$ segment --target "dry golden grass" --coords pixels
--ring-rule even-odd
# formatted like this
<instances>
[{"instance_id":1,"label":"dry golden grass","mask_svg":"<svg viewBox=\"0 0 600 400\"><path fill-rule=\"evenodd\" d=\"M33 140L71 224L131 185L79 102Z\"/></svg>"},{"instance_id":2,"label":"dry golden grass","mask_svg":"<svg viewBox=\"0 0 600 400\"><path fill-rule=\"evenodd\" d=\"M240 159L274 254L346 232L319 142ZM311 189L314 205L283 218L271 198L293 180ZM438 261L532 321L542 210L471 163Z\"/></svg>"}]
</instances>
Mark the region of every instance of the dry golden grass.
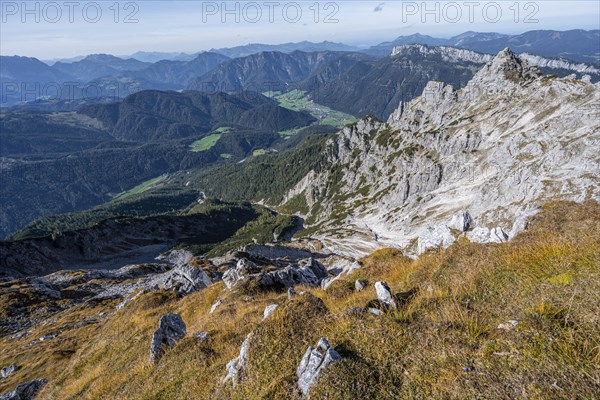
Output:
<instances>
[{"instance_id":1,"label":"dry golden grass","mask_svg":"<svg viewBox=\"0 0 600 400\"><path fill-rule=\"evenodd\" d=\"M345 359L327 369L311 392L311 398L354 399L595 399L600 391L600 206L592 201L584 204L558 203L547 205L524 234L505 244L473 244L463 239L446 250L432 251L413 262L396 250L382 250L363 260L363 268L326 290L297 288L308 293L289 302L284 292L255 293L253 301L245 301L243 294L228 292L221 283L182 299L164 291L143 295L119 312L114 312L115 301L102 303L91 308L80 306L64 311L24 339L0 339L0 364L16 363L25 367L5 382L0 382L0 389L7 390L27 379L46 377L51 381L41 394L42 399L297 399L295 370L308 345L314 345L319 337L326 337ZM188 326L188 336L153 366L149 364L149 342L162 313L179 312ZM379 317L368 314L348 315L346 311L356 306L362 307L375 298L373 282L386 280L395 293L406 294L399 309ZM236 389L221 383L227 362L238 355L241 343L253 331L248 369ZM101 312L115 313L98 323L77 329L65 328L61 337L26 348L28 342L61 326L72 324ZM262 321L263 308L272 303L281 305L269 319ZM354 279L363 279L369 284L363 292L352 291ZM204 343L195 339L192 333L208 330L210 339ZM213 315L207 312L219 296L226 301ZM509 320L520 322L510 331L496 328Z\"/></svg>"}]
</instances>

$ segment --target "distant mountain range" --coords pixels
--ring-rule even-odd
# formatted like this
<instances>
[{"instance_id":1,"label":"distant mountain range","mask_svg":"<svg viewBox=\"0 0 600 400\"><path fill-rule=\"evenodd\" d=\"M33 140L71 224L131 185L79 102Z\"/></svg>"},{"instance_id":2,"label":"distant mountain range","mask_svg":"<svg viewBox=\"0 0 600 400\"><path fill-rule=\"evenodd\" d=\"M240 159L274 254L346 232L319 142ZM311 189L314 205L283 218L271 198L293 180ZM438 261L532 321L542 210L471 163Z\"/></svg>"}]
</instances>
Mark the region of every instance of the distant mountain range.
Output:
<instances>
[{"instance_id":1,"label":"distant mountain range","mask_svg":"<svg viewBox=\"0 0 600 400\"><path fill-rule=\"evenodd\" d=\"M33 58L2 56L1 76L3 80L15 79L20 81L22 75L41 76L41 82L75 80L85 82L107 76L125 75L131 78L143 78L157 83L174 82L173 76L165 78L172 71L172 75L185 74L177 82L181 88L185 86L190 77L199 77L218 64L230 58L245 57L263 52L277 52L289 54L297 51L308 52L361 52L376 57L387 57L397 45L418 44L433 46L450 46L468 49L488 54L494 54L507 47L518 53L526 52L533 55L558 58L560 57L579 62L600 63L600 30L576 30L564 31L538 30L516 35L508 35L490 32L466 32L448 39L437 38L420 34L401 36L390 42L384 42L366 49L327 41L316 43L306 41L276 45L262 44L252 44L227 48L221 48L195 54L156 52L138 52L128 56L119 57L106 54L95 54L48 62L49 69L39 65L26 65L27 60L37 60ZM23 79L25 83L31 80Z\"/></svg>"},{"instance_id":2,"label":"distant mountain range","mask_svg":"<svg viewBox=\"0 0 600 400\"><path fill-rule=\"evenodd\" d=\"M486 62L491 54L507 46L530 54L528 61L542 68L545 72L564 76L573 73L590 74L594 82L600 78L596 64L591 67L557 59L566 56L573 60L595 60L598 54L594 50L600 40L599 31L574 30L565 32L547 31L534 31L512 36L495 33L466 32L450 39L441 39L423 35L404 36L363 51L342 44L329 42L316 43L304 42L275 45L254 44L199 53L187 61L165 60L151 62L100 54L90 55L76 62L59 62L49 66L34 58L18 57L2 57L0 98L3 107L38 100L33 106L38 110L75 110L83 103L105 103L118 101L133 93L145 90L188 90L237 92L300 89L309 93L312 98L335 109L360 117L369 112L384 119L396 107L399 100L398 89L402 85L403 98L408 100L417 95L429 79L438 79L460 86L472 76L472 72ZM416 52L404 52L403 61L391 60L390 56L397 46L408 46L413 43L435 46L445 46L441 53L463 54L458 61L474 64L458 72L453 65L443 67L454 74L454 79L444 79L439 76L441 69L434 67L435 73L431 73L416 64L425 59L415 53L432 51L422 48ZM409 71L422 70L424 74L418 78L406 75L407 69L401 66L402 62L410 64ZM170 56L177 58L190 58L182 53L151 53L151 57ZM359 87L364 95L376 90L384 91L385 96L362 96L354 92ZM475 56L451 48L479 51ZM407 90L405 79L409 79L415 91ZM445 55L437 58L438 62L444 62ZM540 53L549 55L542 59Z\"/></svg>"},{"instance_id":3,"label":"distant mountain range","mask_svg":"<svg viewBox=\"0 0 600 400\"><path fill-rule=\"evenodd\" d=\"M325 41L318 43L306 41L300 42L293 42L275 45L255 43L226 48L212 49L207 52L217 53L232 58L242 57L261 52L268 51L276 51L286 53L297 51L313 52L318 51L361 51L361 48L340 43ZM131 58L148 63L153 63L164 60L175 61L190 61L196 58L205 51L193 53L175 52L155 52L139 51L130 55L122 55L117 57L127 59ZM48 64L52 65L57 62L70 63L83 60L87 56L78 56L70 58L62 59L42 60Z\"/></svg>"},{"instance_id":4,"label":"distant mountain range","mask_svg":"<svg viewBox=\"0 0 600 400\"><path fill-rule=\"evenodd\" d=\"M279 44L280 45L256 44L250 44L242 46L238 46L229 48L213 49L209 51L222 54L232 58L242 57L262 52L271 52L275 51L285 53L289 53L297 51L310 52L335 51L354 52L361 51L360 47L346 45L346 44L325 41L318 43L303 41L303 42Z\"/></svg>"},{"instance_id":5,"label":"distant mountain range","mask_svg":"<svg viewBox=\"0 0 600 400\"><path fill-rule=\"evenodd\" d=\"M419 44L431 46L458 46L458 43L464 44L468 44L474 41L485 41L503 38L507 36L502 34L490 33L467 32L449 39L436 38L428 35L423 35L418 33L405 36L400 36L392 41L385 42L372 46L364 52L372 55L383 57L390 54L394 47L402 45Z\"/></svg>"},{"instance_id":6,"label":"distant mountain range","mask_svg":"<svg viewBox=\"0 0 600 400\"><path fill-rule=\"evenodd\" d=\"M95 102L105 98L109 101L117 101L133 93L148 89L183 89L193 78L201 76L230 58L216 53L204 52L189 61L173 61L165 60L154 63L145 63L132 58L126 59L104 54L90 55L79 61L68 63L58 62L50 66L34 58L14 56L0 56L0 79L3 83L0 89L1 107L41 99L49 99L63 101L70 101L82 99Z\"/></svg>"},{"instance_id":7,"label":"distant mountain range","mask_svg":"<svg viewBox=\"0 0 600 400\"><path fill-rule=\"evenodd\" d=\"M518 53L525 52L536 55L548 57L565 58L576 62L595 63L600 63L600 30L571 30L567 31L535 30L516 35L508 35L497 33L466 32L448 39L442 39L420 34L398 37L394 41L381 43L366 50L368 54L379 56L389 55L393 48L398 45L411 44L423 44L433 46L453 46L472 50L488 54L495 54L507 47Z\"/></svg>"},{"instance_id":8,"label":"distant mountain range","mask_svg":"<svg viewBox=\"0 0 600 400\"><path fill-rule=\"evenodd\" d=\"M182 52L149 52L139 51L135 53L127 56L122 56L122 58L133 58L145 62L152 63L163 60L178 61L190 61L197 57L198 53L189 54Z\"/></svg>"},{"instance_id":9,"label":"distant mountain range","mask_svg":"<svg viewBox=\"0 0 600 400\"><path fill-rule=\"evenodd\" d=\"M397 46L390 56L381 58L369 57L363 53L329 52L303 53L299 51L287 54L276 52L264 52L230 60L191 82L187 89L208 92L218 90L227 92L250 91L288 91L294 89L305 91L316 102L358 117L370 114L385 119L396 109L400 101L408 101L421 93L428 81L436 79L451 84L456 88L463 87L480 67L491 60L493 56L468 50L444 46L404 45ZM541 68L543 72L564 76L576 73L580 75L590 74L593 82L600 80L600 72L598 68L530 55L523 55L529 62Z\"/></svg>"},{"instance_id":10,"label":"distant mountain range","mask_svg":"<svg viewBox=\"0 0 600 400\"><path fill-rule=\"evenodd\" d=\"M418 33L405 36L400 36L392 41L383 42L368 48L363 48L340 43L325 41L318 43L306 41L274 45L256 43L226 48L216 48L208 51L221 54L231 58L237 58L267 51L275 51L285 53L297 51L311 52L328 51L363 52L375 56L384 57L389 55L395 46L411 44L422 44L432 46L453 46L477 51L493 55L507 47L518 53L524 52L547 57L562 57L572 61L590 63L600 63L600 30L583 30L578 29L565 31L545 30L536 30L514 35L491 32L480 32L468 31L450 38L438 38ZM145 63L154 63L162 60L179 61L191 61L203 52L192 53L174 52L152 52L141 51L128 55L118 56L124 59L132 58ZM58 62L65 63L71 63L83 60L87 56L79 56L65 59L42 60L51 65Z\"/></svg>"},{"instance_id":11,"label":"distant mountain range","mask_svg":"<svg viewBox=\"0 0 600 400\"><path fill-rule=\"evenodd\" d=\"M286 91L297 89L304 91L316 102L356 116L371 114L386 119L401 101L406 101L421 93L427 82L432 79L438 79L458 87L463 86L483 63L457 59L452 63L445 62L439 54L428 54L415 51L402 57L373 58L361 53L329 52L308 53L296 52L289 54L274 52L265 52L231 60L192 82L188 87L189 90L205 91L218 90L229 92L247 91Z\"/></svg>"},{"instance_id":12,"label":"distant mountain range","mask_svg":"<svg viewBox=\"0 0 600 400\"><path fill-rule=\"evenodd\" d=\"M115 56L104 54L95 54L89 55L82 60L70 63L59 62L55 63L52 67L78 80L87 81L98 77L110 75L117 75L125 71L139 71L151 65L132 58L124 59Z\"/></svg>"}]
</instances>

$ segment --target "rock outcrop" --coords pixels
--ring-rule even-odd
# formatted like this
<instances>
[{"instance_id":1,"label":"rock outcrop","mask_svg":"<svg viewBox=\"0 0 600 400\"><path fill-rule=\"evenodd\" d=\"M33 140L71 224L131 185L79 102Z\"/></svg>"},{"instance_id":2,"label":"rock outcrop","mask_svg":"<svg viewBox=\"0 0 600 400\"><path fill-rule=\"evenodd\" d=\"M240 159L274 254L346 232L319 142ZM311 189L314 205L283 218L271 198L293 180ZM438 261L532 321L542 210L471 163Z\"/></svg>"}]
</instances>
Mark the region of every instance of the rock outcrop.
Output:
<instances>
[{"instance_id":1,"label":"rock outcrop","mask_svg":"<svg viewBox=\"0 0 600 400\"><path fill-rule=\"evenodd\" d=\"M3 367L0 371L0 377L4 379L7 378L15 372L18 368L18 366L13 364L14 365L6 366L8 367Z\"/></svg>"},{"instance_id":2,"label":"rock outcrop","mask_svg":"<svg viewBox=\"0 0 600 400\"><path fill-rule=\"evenodd\" d=\"M376 282L374 286L376 291L377 297L382 307L386 309L391 308L397 308L396 302L392 293L387 283L385 282Z\"/></svg>"},{"instance_id":3,"label":"rock outcrop","mask_svg":"<svg viewBox=\"0 0 600 400\"><path fill-rule=\"evenodd\" d=\"M447 248L455 242L455 236L447 225L439 224L435 226L430 226L420 233L418 237L418 253L421 254L427 250L433 248Z\"/></svg>"},{"instance_id":4,"label":"rock outcrop","mask_svg":"<svg viewBox=\"0 0 600 400\"><path fill-rule=\"evenodd\" d=\"M326 338L321 338L315 348L309 346L302 359L298 367L296 372L298 379L298 386L304 396L308 395L311 388L315 383L320 373L330 365L338 361L342 358L330 345Z\"/></svg>"},{"instance_id":5,"label":"rock outcrop","mask_svg":"<svg viewBox=\"0 0 600 400\"><path fill-rule=\"evenodd\" d=\"M184 250L176 250L168 252L167 254L157 256L157 260L166 262L171 264L176 267L188 264L192 259L193 255L190 251Z\"/></svg>"},{"instance_id":6,"label":"rock outcrop","mask_svg":"<svg viewBox=\"0 0 600 400\"><path fill-rule=\"evenodd\" d=\"M296 295L295 289L293 287L289 287L287 293L288 300L292 300Z\"/></svg>"},{"instance_id":7,"label":"rock outcrop","mask_svg":"<svg viewBox=\"0 0 600 400\"><path fill-rule=\"evenodd\" d=\"M322 280L328 276L327 271L321 262L311 259L301 260L295 265L290 265L282 269L268 272L262 274L258 281L262 286L269 287L284 287L286 288L301 284L313 286L319 286Z\"/></svg>"},{"instance_id":8,"label":"rock outcrop","mask_svg":"<svg viewBox=\"0 0 600 400\"><path fill-rule=\"evenodd\" d=\"M176 267L155 281L153 283L164 289L173 290L182 295L187 295L199 290L203 289L210 285L212 282L211 278L200 268L186 264Z\"/></svg>"},{"instance_id":9,"label":"rock outcrop","mask_svg":"<svg viewBox=\"0 0 600 400\"><path fill-rule=\"evenodd\" d=\"M226 366L227 374L223 380L224 383L229 382L235 387L238 383L242 376L247 365L248 357L248 353L252 334L249 334L246 338L242 344L240 351L239 356L229 361Z\"/></svg>"},{"instance_id":10,"label":"rock outcrop","mask_svg":"<svg viewBox=\"0 0 600 400\"><path fill-rule=\"evenodd\" d=\"M159 327L154 333L150 347L150 362L155 363L164 355L165 351L175 346L178 341L182 339L187 335L186 326L180 315L171 313L168 313L163 316L160 321Z\"/></svg>"},{"instance_id":11,"label":"rock outcrop","mask_svg":"<svg viewBox=\"0 0 600 400\"><path fill-rule=\"evenodd\" d=\"M349 273L360 266L354 259L325 252L313 241L274 246L252 245L245 248L251 252L232 251L221 257L212 258L192 257L191 252L176 250L159 259L167 264L140 264L130 265L114 270L95 270L61 271L45 276L18 279L20 289L32 296L38 301L50 305L44 308L46 316L39 313L24 315L17 310L6 316L0 325L8 334L24 334L32 324L57 312L84 302L94 303L106 300L121 299L115 310L120 312L135 300L158 290L174 291L182 296L201 290L222 279L229 288L233 289L242 282L251 282L252 290L291 289L296 285L310 285L316 287L329 278ZM225 302L219 298L209 311L214 312ZM98 323L98 318L79 322L85 324ZM253 296L247 296L244 301L253 301ZM280 258L266 258L273 255Z\"/></svg>"},{"instance_id":12,"label":"rock outcrop","mask_svg":"<svg viewBox=\"0 0 600 400\"><path fill-rule=\"evenodd\" d=\"M436 80L428 83L420 97L402 103L386 122L367 117L344 129L330 141L323 155L329 166L311 174L311 184L295 187L289 192L304 196L309 210L304 221L319 221L313 237L321 240L332 252L359 257L383 247L401 247L407 255L414 256L432 247L447 247L460 235L476 241L503 241L511 238L521 230L524 222L541 204L555 200L582 201L589 198L600 200L600 121L597 114L600 101L600 83L593 84L587 79L561 78L543 75L525 59L506 49L490 59L464 88L457 90Z\"/></svg>"},{"instance_id":13,"label":"rock outcrop","mask_svg":"<svg viewBox=\"0 0 600 400\"><path fill-rule=\"evenodd\" d=\"M278 306L277 304L273 304L266 307L263 313L263 320L267 319L277 308Z\"/></svg>"},{"instance_id":14,"label":"rock outcrop","mask_svg":"<svg viewBox=\"0 0 600 400\"><path fill-rule=\"evenodd\" d=\"M471 242L480 243L499 243L507 241L509 238L509 234L504 231L501 227L492 228L492 229L484 227L476 227L471 232L467 232L466 236Z\"/></svg>"},{"instance_id":15,"label":"rock outcrop","mask_svg":"<svg viewBox=\"0 0 600 400\"><path fill-rule=\"evenodd\" d=\"M48 381L44 379L37 379L27 382L23 383L19 385L12 391L6 393L0 396L0 400L33 400L39 392Z\"/></svg>"},{"instance_id":16,"label":"rock outcrop","mask_svg":"<svg viewBox=\"0 0 600 400\"><path fill-rule=\"evenodd\" d=\"M224 273L222 278L227 288L232 289L237 283L241 281L246 277L256 274L260 273L261 269L254 263L242 257L237 263L235 267L228 270Z\"/></svg>"},{"instance_id":17,"label":"rock outcrop","mask_svg":"<svg viewBox=\"0 0 600 400\"><path fill-rule=\"evenodd\" d=\"M470 214L466 211L455 215L450 222L449 227L453 229L457 230L461 232L466 232L474 226L473 220Z\"/></svg>"},{"instance_id":18,"label":"rock outcrop","mask_svg":"<svg viewBox=\"0 0 600 400\"><path fill-rule=\"evenodd\" d=\"M455 47L445 46L430 46L418 44L413 44L409 45L399 45L392 50L391 57L405 57L417 53L431 56L436 55L440 57L443 61L453 63L464 61L480 64L490 63L494 58L494 55L480 53L475 51ZM521 53L518 57L528 62L531 65L548 70L556 70L571 71L575 73L579 73L588 74L600 79L600 70L594 66L581 63L575 63L562 59L552 59L526 53Z\"/></svg>"},{"instance_id":19,"label":"rock outcrop","mask_svg":"<svg viewBox=\"0 0 600 400\"><path fill-rule=\"evenodd\" d=\"M209 311L210 314L214 313L224 302L225 301L219 298L215 302L211 307L211 308Z\"/></svg>"},{"instance_id":20,"label":"rock outcrop","mask_svg":"<svg viewBox=\"0 0 600 400\"><path fill-rule=\"evenodd\" d=\"M361 267L361 265L358 261L354 259L349 257L335 256L336 257L331 257L323 261L325 263L328 273L333 276L327 278L323 280L321 284L323 289L327 289L333 282L344 276L348 276Z\"/></svg>"},{"instance_id":21,"label":"rock outcrop","mask_svg":"<svg viewBox=\"0 0 600 400\"><path fill-rule=\"evenodd\" d=\"M266 261L264 266L260 266L246 259L240 259L235 267L228 270L223 274L223 280L228 288L232 289L238 284L248 279L252 279L258 286L266 288L288 288L296 285L303 284L314 286L320 285L321 281L328 276L328 272L320 262L312 258L291 262L287 260L262 259ZM279 269L272 269L276 265L280 265Z\"/></svg>"}]
</instances>

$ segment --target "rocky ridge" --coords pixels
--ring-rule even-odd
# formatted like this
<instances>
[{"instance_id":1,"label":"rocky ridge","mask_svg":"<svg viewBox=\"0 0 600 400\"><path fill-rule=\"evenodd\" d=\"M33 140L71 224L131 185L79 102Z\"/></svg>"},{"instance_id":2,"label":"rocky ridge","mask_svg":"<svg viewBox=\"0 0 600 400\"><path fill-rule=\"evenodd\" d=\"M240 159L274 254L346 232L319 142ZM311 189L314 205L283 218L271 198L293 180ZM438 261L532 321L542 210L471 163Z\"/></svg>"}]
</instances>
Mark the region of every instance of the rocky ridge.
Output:
<instances>
[{"instance_id":1,"label":"rocky ridge","mask_svg":"<svg viewBox=\"0 0 600 400\"><path fill-rule=\"evenodd\" d=\"M559 199L581 201L587 198L600 199L599 179L600 159L600 125L598 117L600 102L600 84L582 80L545 76L521 57L506 49L485 65L463 89L457 90L440 82L430 81L421 96L407 103L401 103L386 123L369 117L343 129L330 143L325 155L330 165L319 173L312 172L289 193L304 197L310 209L306 219L316 233L334 252L358 256L382 247L401 247L413 254L421 253L431 247L448 246L461 234L479 242L508 240L523 229L527 220L543 202ZM473 221L467 225L456 226L456 220L466 215Z\"/></svg>"},{"instance_id":2,"label":"rocky ridge","mask_svg":"<svg viewBox=\"0 0 600 400\"><path fill-rule=\"evenodd\" d=\"M413 44L409 45L401 45L394 47L390 57L397 57L408 56L416 52L421 54L434 55L440 55L443 60L447 62L458 62L465 61L482 64L490 62L494 59L493 55L481 53L474 51L456 47L446 46L430 46L418 44ZM600 70L594 66L582 63L575 63L562 59L554 59L526 53L521 53L518 57L539 68L546 68L550 70L569 70L577 73L588 74L596 78L600 78Z\"/></svg>"},{"instance_id":3,"label":"rocky ridge","mask_svg":"<svg viewBox=\"0 0 600 400\"><path fill-rule=\"evenodd\" d=\"M0 284L2 288L13 292L26 291L37 300L32 310L22 306L11 307L0 324L0 336L18 336L27 334L28 329L55 314L80 304L93 304L100 301L119 300L114 312L119 312L140 296L154 291L165 290L174 292L179 296L185 296L206 288L215 283L223 281L227 289L233 291L284 290L299 285L327 287L331 282L361 267L355 259L326 252L308 250L316 245L296 243L292 245L247 245L236 251L229 252L225 256L213 258L194 257L188 250L175 250L157 258L156 263L130 265L114 270L66 270L39 277L29 277ZM153 360L160 357L162 342L159 337L152 353ZM37 302L47 304L46 311L41 313L35 311ZM213 311L224 302L218 300L213 307ZM50 335L58 336L61 332L55 332Z\"/></svg>"}]
</instances>

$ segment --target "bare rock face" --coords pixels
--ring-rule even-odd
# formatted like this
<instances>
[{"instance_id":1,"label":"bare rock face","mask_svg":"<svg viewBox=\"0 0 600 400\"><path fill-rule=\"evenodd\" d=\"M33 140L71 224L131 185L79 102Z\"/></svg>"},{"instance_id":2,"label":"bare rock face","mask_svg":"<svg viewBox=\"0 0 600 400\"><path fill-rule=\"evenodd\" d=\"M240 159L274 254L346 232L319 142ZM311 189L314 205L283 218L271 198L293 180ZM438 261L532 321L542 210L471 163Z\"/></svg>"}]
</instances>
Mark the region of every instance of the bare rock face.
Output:
<instances>
[{"instance_id":1,"label":"bare rock face","mask_svg":"<svg viewBox=\"0 0 600 400\"><path fill-rule=\"evenodd\" d=\"M316 286L320 285L321 281L327 277L328 273L323 264L313 258L303 259L293 262L288 259L270 259L262 258L266 266L271 267L266 269L249 260L241 258L235 267L228 270L223 274L223 280L228 288L231 289L247 278L251 278L256 280L260 286L267 288L271 287L288 288L301 284ZM278 266L280 267L272 271L272 266Z\"/></svg>"},{"instance_id":2,"label":"bare rock face","mask_svg":"<svg viewBox=\"0 0 600 400\"><path fill-rule=\"evenodd\" d=\"M260 272L260 268L253 262L247 259L243 258L239 259L235 267L228 270L224 273L222 278L224 282L228 289L233 288L237 283L241 281L246 277Z\"/></svg>"},{"instance_id":3,"label":"bare rock face","mask_svg":"<svg viewBox=\"0 0 600 400\"><path fill-rule=\"evenodd\" d=\"M431 47L426 45L416 44L412 44L408 45L401 45L395 46L391 54L392 57L402 55L410 55L416 51L422 54L439 54L444 61L449 62L468 61L479 64L484 64L492 60L493 56L476 52L470 50L447 46L439 46Z\"/></svg>"},{"instance_id":4,"label":"bare rock face","mask_svg":"<svg viewBox=\"0 0 600 400\"><path fill-rule=\"evenodd\" d=\"M229 382L235 387L239 381L242 377L244 372L247 365L250 342L252 334L249 334L246 338L242 344L240 351L239 356L229 361L226 366L227 374L223 380L224 383Z\"/></svg>"},{"instance_id":5,"label":"bare rock face","mask_svg":"<svg viewBox=\"0 0 600 400\"><path fill-rule=\"evenodd\" d=\"M588 80L541 75L528 61L507 49L490 59L464 88L457 90L441 82L433 81L427 84L421 96L401 104L385 123L369 116L339 132L324 151L330 167L311 173L310 183L305 179L289 192L304 196L309 210L305 219L319 221L319 230L313 237L320 240L333 252L358 258L382 247L402 248L406 255L415 256L429 248L450 246L461 234L477 242L499 242L512 238L525 226L523 222L542 204L554 200L582 201L589 198L600 201L600 123L597 112L600 99L600 83L591 84Z\"/></svg>"},{"instance_id":6,"label":"bare rock face","mask_svg":"<svg viewBox=\"0 0 600 400\"><path fill-rule=\"evenodd\" d=\"M360 291L364 290L365 286L365 282L361 280L356 280L355 283L355 289L356 291Z\"/></svg>"},{"instance_id":7,"label":"bare rock face","mask_svg":"<svg viewBox=\"0 0 600 400\"><path fill-rule=\"evenodd\" d=\"M326 338L321 338L315 348L309 346L302 359L297 369L298 382L298 386L304 396L308 395L311 388L313 386L322 370L326 368L330 365L338 361L342 358L330 345Z\"/></svg>"},{"instance_id":8,"label":"bare rock face","mask_svg":"<svg viewBox=\"0 0 600 400\"><path fill-rule=\"evenodd\" d=\"M376 282L375 287L378 299L381 304L384 308L396 308L397 306L392 293L387 283L385 282Z\"/></svg>"},{"instance_id":9,"label":"bare rock face","mask_svg":"<svg viewBox=\"0 0 600 400\"><path fill-rule=\"evenodd\" d=\"M186 250L174 250L165 255L162 255L156 258L158 260L167 262L171 264L176 267L187 264L193 258L193 254Z\"/></svg>"},{"instance_id":10,"label":"bare rock face","mask_svg":"<svg viewBox=\"0 0 600 400\"><path fill-rule=\"evenodd\" d=\"M206 272L200 268L190 265L190 262L193 258L193 254L186 250L174 250L165 255L157 257L158 260L165 261L174 267L171 270L164 274L158 276L152 280L152 285L158 286L160 289L173 290L182 295L187 295L199 290L204 289L213 282Z\"/></svg>"},{"instance_id":11,"label":"bare rock face","mask_svg":"<svg viewBox=\"0 0 600 400\"><path fill-rule=\"evenodd\" d=\"M0 400L33 400L37 394L43 387L48 381L44 379L38 379L34 380L20 384L12 391L6 393L0 396Z\"/></svg>"},{"instance_id":12,"label":"bare rock face","mask_svg":"<svg viewBox=\"0 0 600 400\"><path fill-rule=\"evenodd\" d=\"M260 283L265 286L293 287L294 285L305 284L312 286L319 286L322 280L327 277L328 273L324 266L320 262L311 258L306 260L302 260L296 265L291 265L282 269L268 272L262 275L260 279Z\"/></svg>"},{"instance_id":13,"label":"bare rock face","mask_svg":"<svg viewBox=\"0 0 600 400\"><path fill-rule=\"evenodd\" d=\"M185 323L178 314L168 313L163 316L160 321L159 327L153 336L150 348L150 359L151 363L156 363L164 354L166 350L175 346L178 341L182 339L187 335Z\"/></svg>"},{"instance_id":14,"label":"bare rock face","mask_svg":"<svg viewBox=\"0 0 600 400\"><path fill-rule=\"evenodd\" d=\"M264 311L263 314L263 320L267 319L277 308L279 306L276 304L272 304L268 306L267 306Z\"/></svg>"},{"instance_id":15,"label":"bare rock face","mask_svg":"<svg viewBox=\"0 0 600 400\"><path fill-rule=\"evenodd\" d=\"M448 226L441 224L428 227L418 235L418 254L422 254L427 250L433 248L440 248L438 247L446 248L453 244L456 240L452 232Z\"/></svg>"},{"instance_id":16,"label":"bare rock face","mask_svg":"<svg viewBox=\"0 0 600 400\"><path fill-rule=\"evenodd\" d=\"M464 236L472 242L479 243L500 243L509 240L509 235L500 227L493 228L481 227L475 227L475 223L468 212L462 212L455 215L448 224L438 224L434 226L429 226L419 234L417 245L417 254L421 254L430 249L435 248L446 248L453 244L459 236Z\"/></svg>"},{"instance_id":17,"label":"bare rock face","mask_svg":"<svg viewBox=\"0 0 600 400\"><path fill-rule=\"evenodd\" d=\"M518 83L535 79L541 75L538 69L519 57L513 52L507 48L499 53L492 61L485 65L477 75L480 82L489 83L493 83L498 82L498 77L513 82Z\"/></svg>"},{"instance_id":18,"label":"bare rock face","mask_svg":"<svg viewBox=\"0 0 600 400\"><path fill-rule=\"evenodd\" d=\"M472 218L470 214L466 211L455 215L450 222L449 227L462 232L467 232L470 228L474 227L474 223Z\"/></svg>"},{"instance_id":19,"label":"bare rock face","mask_svg":"<svg viewBox=\"0 0 600 400\"><path fill-rule=\"evenodd\" d=\"M334 276L326 278L322 281L321 285L323 289L327 289L333 282L343 277L351 274L358 269L361 268L361 264L356 260L352 258L339 256L332 256L327 259L323 260L324 266L325 264L329 273Z\"/></svg>"},{"instance_id":20,"label":"bare rock face","mask_svg":"<svg viewBox=\"0 0 600 400\"><path fill-rule=\"evenodd\" d=\"M507 241L509 239L509 235L500 227L490 229L485 227L477 227L466 234L467 238L472 242L479 243L499 243Z\"/></svg>"},{"instance_id":21,"label":"bare rock face","mask_svg":"<svg viewBox=\"0 0 600 400\"><path fill-rule=\"evenodd\" d=\"M445 61L450 63L467 61L477 64L485 64L490 62L494 59L493 55L479 53L474 51L448 46L438 46L432 47L419 44L413 44L409 45L400 45L395 47L390 56L410 56L416 52L429 55L439 55ZM568 70L579 73L584 73L592 75L596 77L600 76L600 70L594 66L581 63L574 63L561 59L551 59L526 53L522 53L517 56L523 60L527 61L530 65L540 68Z\"/></svg>"},{"instance_id":22,"label":"bare rock face","mask_svg":"<svg viewBox=\"0 0 600 400\"><path fill-rule=\"evenodd\" d=\"M16 371L18 370L18 366L13 364L14 365L6 366L8 367L3 367L0 371L0 377L4 379L8 378L11 375Z\"/></svg>"},{"instance_id":23,"label":"bare rock face","mask_svg":"<svg viewBox=\"0 0 600 400\"><path fill-rule=\"evenodd\" d=\"M187 264L183 264L174 268L163 276L158 284L159 288L174 290L180 294L186 295L205 288L209 286L212 282L209 276L201 269Z\"/></svg>"}]
</instances>

